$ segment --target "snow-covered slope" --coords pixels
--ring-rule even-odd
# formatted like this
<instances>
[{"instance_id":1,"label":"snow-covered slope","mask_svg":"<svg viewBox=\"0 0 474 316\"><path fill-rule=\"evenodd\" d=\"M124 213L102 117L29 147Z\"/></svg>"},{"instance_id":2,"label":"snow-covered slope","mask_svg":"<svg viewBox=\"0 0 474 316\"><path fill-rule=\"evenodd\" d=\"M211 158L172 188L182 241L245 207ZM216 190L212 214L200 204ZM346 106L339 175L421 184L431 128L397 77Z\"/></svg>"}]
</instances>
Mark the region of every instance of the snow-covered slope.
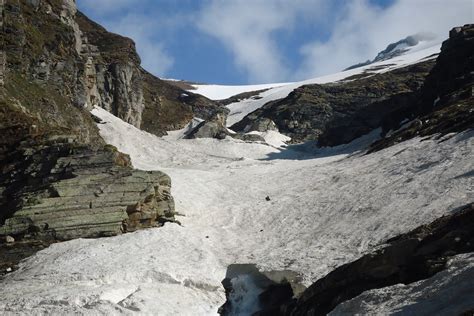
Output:
<instances>
[{"instance_id":1,"label":"snow-covered slope","mask_svg":"<svg viewBox=\"0 0 474 316\"><path fill-rule=\"evenodd\" d=\"M201 94L211 99L220 100L244 92L268 89L254 97L230 104L227 106L230 110L227 121L228 126L235 124L248 114L261 107L268 102L286 97L290 92L299 87L306 84L320 84L338 81L356 75L364 73L375 74L389 71L435 57L434 55L439 53L441 43L425 42L420 42L420 44L408 48L404 54L393 58L354 69L344 71L329 75L291 83L280 83L265 85L233 86L205 85L195 85L196 90L191 91Z\"/></svg>"},{"instance_id":2,"label":"snow-covered slope","mask_svg":"<svg viewBox=\"0 0 474 316\"><path fill-rule=\"evenodd\" d=\"M100 108L93 111L107 123L99 125L103 137L121 150L130 154L135 167L147 170L163 170L171 176L173 183L172 193L183 225L167 224L163 227L102 239L81 239L55 244L23 262L19 270L7 276L0 284L0 313L35 313L130 314L134 312L163 315L214 315L225 299L221 281L225 276L227 265L235 263L254 263L264 270L292 270L300 273L306 286L340 265L353 260L389 238L426 223L474 199L474 178L460 176L471 171L474 152L474 131L467 132L441 142L415 139L369 155L363 155L356 150L373 138L376 133L341 147L313 151L303 146L281 148L233 140L159 138L139 130ZM424 300L423 295L414 300Z\"/></svg>"}]
</instances>

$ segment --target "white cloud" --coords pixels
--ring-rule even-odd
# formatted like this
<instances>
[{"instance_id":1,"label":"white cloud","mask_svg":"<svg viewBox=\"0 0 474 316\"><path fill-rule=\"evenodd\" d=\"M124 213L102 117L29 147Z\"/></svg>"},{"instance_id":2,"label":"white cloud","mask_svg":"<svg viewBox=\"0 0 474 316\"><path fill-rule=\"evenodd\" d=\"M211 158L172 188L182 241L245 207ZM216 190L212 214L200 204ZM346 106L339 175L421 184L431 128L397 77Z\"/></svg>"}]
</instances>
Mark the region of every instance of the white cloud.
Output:
<instances>
[{"instance_id":1,"label":"white cloud","mask_svg":"<svg viewBox=\"0 0 474 316\"><path fill-rule=\"evenodd\" d=\"M158 76L166 76L167 72L173 67L174 59L166 49L164 38L167 33L171 33L178 24L177 19L179 19L178 15L171 17L161 16L155 12L143 12L143 6L147 2L142 0L141 5L137 5L137 0L79 0L79 8L87 9L87 12L92 12L99 17L102 25L112 32L129 37L134 40L138 52L141 59L143 68ZM129 12L124 15L123 12Z\"/></svg>"},{"instance_id":2,"label":"white cloud","mask_svg":"<svg viewBox=\"0 0 474 316\"><path fill-rule=\"evenodd\" d=\"M137 0L78 0L78 4L82 7L95 12L98 14L106 14L116 12L123 9L129 8L137 4Z\"/></svg>"},{"instance_id":3,"label":"white cloud","mask_svg":"<svg viewBox=\"0 0 474 316\"><path fill-rule=\"evenodd\" d=\"M131 38L135 41L138 52L142 61L143 68L158 76L165 76L172 67L174 63L174 58L166 51L164 43L157 39L162 31L169 30L170 25L165 26L166 22L166 19L160 20L155 17L151 17L141 14L129 14L113 21L110 23L106 23L108 28L114 32Z\"/></svg>"},{"instance_id":4,"label":"white cloud","mask_svg":"<svg viewBox=\"0 0 474 316\"><path fill-rule=\"evenodd\" d=\"M204 32L220 40L233 54L235 58L234 63L248 74L249 82L264 82L284 80L289 76L289 70L284 65L284 59L279 49L278 44L273 33L280 30L287 30L292 28L298 16L303 15L309 10L316 15L324 10L318 10L324 1L314 0L310 1L302 0L291 1L279 0L270 1L260 0L247 1L243 0L222 1L214 0L204 6L198 18L198 27Z\"/></svg>"},{"instance_id":5,"label":"white cloud","mask_svg":"<svg viewBox=\"0 0 474 316\"><path fill-rule=\"evenodd\" d=\"M353 64L375 57L376 53L385 48L389 43L397 41L409 35L421 32L427 32L434 33L440 40L447 39L449 31L452 27L472 22L474 6L473 0L398 0L390 7L382 9L363 0L356 0L346 4L338 19L334 22L329 40L325 42L318 41L305 45L301 50L304 60L302 66L295 76L299 79L335 72Z\"/></svg>"},{"instance_id":6,"label":"white cloud","mask_svg":"<svg viewBox=\"0 0 474 316\"><path fill-rule=\"evenodd\" d=\"M390 43L420 32L434 33L441 39L446 38L449 30L453 26L472 22L474 11L474 0L397 0L387 8L378 7L368 0L266 0L208 0L200 2L201 9L196 13L189 9L197 6L187 6L191 1L182 1L171 14L159 11L160 3L166 4L168 0L77 0L81 7L94 14L111 31L131 37L136 43L144 68L159 76L166 76L174 64L173 54L166 49L170 38L181 25L195 24L197 32L202 32L217 39L233 56L232 63L247 76L249 83L275 82L309 78L338 71L353 64L372 58ZM297 46L283 49L287 36L306 37L295 42L306 43L301 47ZM301 61L288 60L295 57L285 55L290 48L300 53ZM203 47L201 49L220 52L221 47ZM301 25L305 25L305 34L295 34ZM318 39L322 34L330 34L327 39ZM146 8L152 8L153 12L147 12ZM316 35L311 34L310 29L314 30Z\"/></svg>"}]
</instances>

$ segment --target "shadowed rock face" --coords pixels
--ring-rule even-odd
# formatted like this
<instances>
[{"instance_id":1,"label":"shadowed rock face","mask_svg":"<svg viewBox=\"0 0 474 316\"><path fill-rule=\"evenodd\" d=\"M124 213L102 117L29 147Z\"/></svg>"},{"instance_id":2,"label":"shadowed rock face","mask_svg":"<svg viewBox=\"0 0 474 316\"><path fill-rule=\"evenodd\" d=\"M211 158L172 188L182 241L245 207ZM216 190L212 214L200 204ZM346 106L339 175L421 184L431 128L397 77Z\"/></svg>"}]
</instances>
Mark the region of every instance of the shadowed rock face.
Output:
<instances>
[{"instance_id":1,"label":"shadowed rock face","mask_svg":"<svg viewBox=\"0 0 474 316\"><path fill-rule=\"evenodd\" d=\"M305 291L290 310L285 313L289 315L325 315L341 302L348 300L367 290L402 283L406 284L428 278L445 268L448 258L457 254L470 252L474 251L474 203L466 206L454 214L442 217L430 224L421 226L410 232L391 239L387 241L389 245L380 250L362 257L358 260L340 267L313 284Z\"/></svg>"}]
</instances>

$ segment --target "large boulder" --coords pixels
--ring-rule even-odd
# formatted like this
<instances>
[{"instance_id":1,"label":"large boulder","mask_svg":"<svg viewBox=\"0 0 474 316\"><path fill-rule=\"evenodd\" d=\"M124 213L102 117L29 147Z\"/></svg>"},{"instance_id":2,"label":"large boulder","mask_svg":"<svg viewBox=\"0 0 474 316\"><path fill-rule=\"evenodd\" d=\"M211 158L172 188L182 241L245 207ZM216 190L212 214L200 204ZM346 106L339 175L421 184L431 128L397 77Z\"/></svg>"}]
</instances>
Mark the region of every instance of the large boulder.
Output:
<instances>
[{"instance_id":1,"label":"large boulder","mask_svg":"<svg viewBox=\"0 0 474 316\"><path fill-rule=\"evenodd\" d=\"M211 138L224 139L229 133L226 127L226 120L229 109L223 108L217 112L208 120L203 121L198 125L189 133L185 137L191 139L196 138Z\"/></svg>"},{"instance_id":2,"label":"large boulder","mask_svg":"<svg viewBox=\"0 0 474 316\"><path fill-rule=\"evenodd\" d=\"M77 144L70 138L54 137L40 143L27 141L23 142L2 160L3 171L0 177L1 192L0 236L13 236L19 239L43 239L64 240L83 237L92 237L111 236L143 228L160 226L165 222L174 220L174 203L170 192L171 182L167 175L158 171L149 172L131 169L129 157L119 152L110 145L95 151L88 146Z\"/></svg>"}]
</instances>

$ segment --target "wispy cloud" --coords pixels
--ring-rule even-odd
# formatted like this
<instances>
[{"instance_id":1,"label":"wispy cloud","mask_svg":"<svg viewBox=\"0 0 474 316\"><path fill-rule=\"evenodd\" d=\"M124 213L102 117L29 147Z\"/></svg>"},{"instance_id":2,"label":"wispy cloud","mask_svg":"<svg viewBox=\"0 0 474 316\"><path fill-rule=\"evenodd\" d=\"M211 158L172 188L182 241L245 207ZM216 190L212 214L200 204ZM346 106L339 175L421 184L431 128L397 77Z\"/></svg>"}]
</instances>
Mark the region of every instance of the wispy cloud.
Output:
<instances>
[{"instance_id":1,"label":"wispy cloud","mask_svg":"<svg viewBox=\"0 0 474 316\"><path fill-rule=\"evenodd\" d=\"M397 41L409 35L422 32L427 32L435 34L439 40L447 39L450 28L459 25L472 22L474 5L472 0L398 0L392 5L383 9L365 0L356 0L347 3L332 26L331 37L326 41L315 41L302 47L303 63L300 69L296 72L295 77L299 79L335 72L353 64L374 57L377 52L385 48L387 44Z\"/></svg>"},{"instance_id":2,"label":"wispy cloud","mask_svg":"<svg viewBox=\"0 0 474 316\"><path fill-rule=\"evenodd\" d=\"M120 34L124 35L133 39L136 43L137 50L141 58L143 67L158 76L164 76L172 67L175 61L171 53L166 50L165 41L161 39L160 33L165 32L170 30L172 26L166 23L166 19L159 20L154 16L150 16L143 14L129 14L107 24L109 28Z\"/></svg>"},{"instance_id":3,"label":"wispy cloud","mask_svg":"<svg viewBox=\"0 0 474 316\"><path fill-rule=\"evenodd\" d=\"M249 82L263 82L283 80L287 78L291 71L284 66L284 59L278 46L278 42L275 36L275 31L287 30L291 29L299 16L308 11L318 14L317 8L325 2L316 0L310 1L289 1L277 0L273 1L257 0L252 1L238 0L224 1L214 0L203 7L197 21L200 30L220 40L233 54L235 58L234 63L248 74Z\"/></svg>"},{"instance_id":4,"label":"wispy cloud","mask_svg":"<svg viewBox=\"0 0 474 316\"><path fill-rule=\"evenodd\" d=\"M145 68L157 75L166 76L183 60L175 60L175 56L183 56L177 49L186 49L186 44L176 45L176 40L187 42L192 37L212 37L222 44L211 47L193 42L193 48L209 52L210 56L224 56L223 46L233 58L227 61L237 69L234 76L236 82L261 83L304 79L338 71L353 64L372 58L390 43L420 32L434 33L441 40L447 38L449 29L454 26L472 22L474 7L473 0L395 0L387 7L378 6L375 0L204 0L197 2L193 0L78 0L79 5L110 30L130 37L135 40ZM188 71L193 72L193 63L208 63L209 73L218 73L219 69L213 68L212 60L194 60L190 52L187 61L191 60ZM180 33L185 25L187 32Z\"/></svg>"},{"instance_id":5,"label":"wispy cloud","mask_svg":"<svg viewBox=\"0 0 474 316\"><path fill-rule=\"evenodd\" d=\"M165 34L173 32L175 28L179 25L176 21L177 17L163 16L156 12L147 12L145 9L147 0L141 1L141 6L137 6L137 0L80 0L80 6L90 12L99 17L101 22L108 30L131 38L134 40L144 68L158 76L165 76L173 66L175 61L172 53L166 50Z\"/></svg>"}]
</instances>

